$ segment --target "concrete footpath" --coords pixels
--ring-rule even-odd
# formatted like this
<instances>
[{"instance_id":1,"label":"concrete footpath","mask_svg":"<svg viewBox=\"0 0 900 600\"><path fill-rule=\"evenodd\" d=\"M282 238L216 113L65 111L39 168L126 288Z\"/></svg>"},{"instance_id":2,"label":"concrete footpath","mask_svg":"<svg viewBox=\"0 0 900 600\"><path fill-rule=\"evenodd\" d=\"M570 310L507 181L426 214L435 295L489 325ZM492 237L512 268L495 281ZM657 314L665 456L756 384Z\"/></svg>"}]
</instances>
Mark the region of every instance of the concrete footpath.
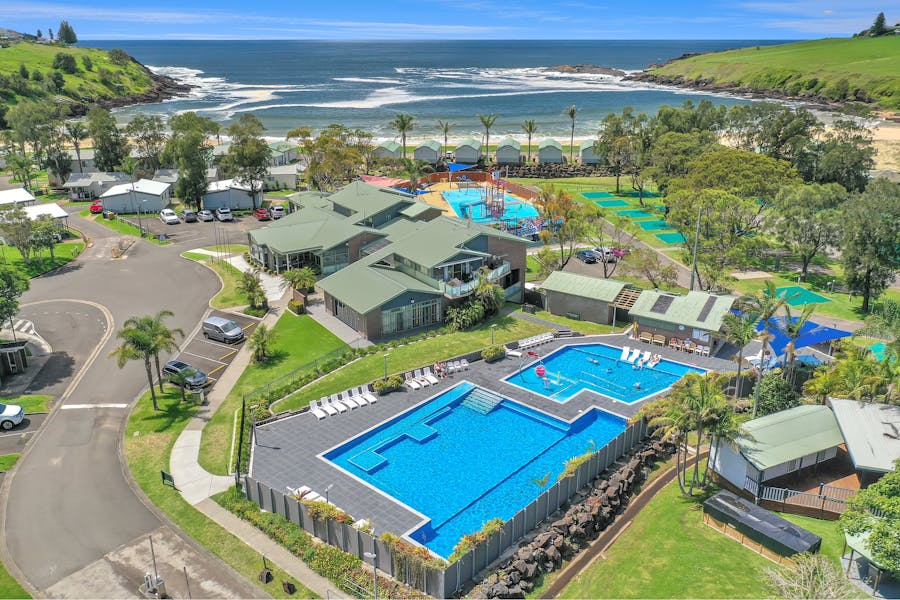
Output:
<instances>
[{"instance_id":1,"label":"concrete footpath","mask_svg":"<svg viewBox=\"0 0 900 600\"><path fill-rule=\"evenodd\" d=\"M218 409L250 362L251 354L249 343L244 343L229 366L220 376L213 390L206 398L206 402L189 422L175 443L170 458L170 470L178 490L187 502L259 553L272 561L280 568L322 598L334 593L333 584L313 571L303 562L255 527L233 515L213 501L210 496L225 491L234 485L233 477L210 474L198 462L202 430ZM289 294L284 294L270 304L270 311L261 322L272 328L286 309Z\"/></svg>"}]
</instances>

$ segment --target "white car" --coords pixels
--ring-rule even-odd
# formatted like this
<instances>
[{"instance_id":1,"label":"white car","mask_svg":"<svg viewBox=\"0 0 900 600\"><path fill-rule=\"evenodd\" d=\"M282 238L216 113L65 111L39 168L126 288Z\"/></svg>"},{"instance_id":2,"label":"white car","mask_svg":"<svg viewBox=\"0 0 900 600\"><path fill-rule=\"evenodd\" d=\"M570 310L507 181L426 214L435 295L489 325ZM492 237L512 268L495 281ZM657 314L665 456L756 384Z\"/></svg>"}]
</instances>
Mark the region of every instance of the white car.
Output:
<instances>
[{"instance_id":1,"label":"white car","mask_svg":"<svg viewBox=\"0 0 900 600\"><path fill-rule=\"evenodd\" d=\"M197 213L200 221L208 222L214 220L213 212L207 209L202 209Z\"/></svg>"},{"instance_id":2,"label":"white car","mask_svg":"<svg viewBox=\"0 0 900 600\"><path fill-rule=\"evenodd\" d=\"M220 207L215 210L215 215L218 221L233 221L233 216L230 208L226 207Z\"/></svg>"},{"instance_id":3,"label":"white car","mask_svg":"<svg viewBox=\"0 0 900 600\"><path fill-rule=\"evenodd\" d=\"M4 404L0 403L0 426L4 430L10 430L15 426L21 423L24 418L24 410L22 406L9 404Z\"/></svg>"},{"instance_id":4,"label":"white car","mask_svg":"<svg viewBox=\"0 0 900 600\"><path fill-rule=\"evenodd\" d=\"M178 216L173 209L163 209L160 213L160 220L167 225L171 225L178 224L180 220Z\"/></svg>"},{"instance_id":5,"label":"white car","mask_svg":"<svg viewBox=\"0 0 900 600\"><path fill-rule=\"evenodd\" d=\"M271 215L273 219L277 219L281 218L286 215L285 207L281 205L274 205L269 210Z\"/></svg>"}]
</instances>

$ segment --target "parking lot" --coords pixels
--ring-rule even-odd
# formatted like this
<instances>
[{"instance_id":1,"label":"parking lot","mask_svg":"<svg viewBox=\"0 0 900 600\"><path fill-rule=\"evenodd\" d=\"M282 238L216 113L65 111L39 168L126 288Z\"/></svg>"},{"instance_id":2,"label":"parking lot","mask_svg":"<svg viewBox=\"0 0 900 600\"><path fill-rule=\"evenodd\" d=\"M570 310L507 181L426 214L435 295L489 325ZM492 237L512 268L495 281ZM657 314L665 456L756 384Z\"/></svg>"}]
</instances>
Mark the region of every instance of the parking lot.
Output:
<instances>
[{"instance_id":1,"label":"parking lot","mask_svg":"<svg viewBox=\"0 0 900 600\"><path fill-rule=\"evenodd\" d=\"M235 344L228 344L206 339L200 330L196 335L183 346L180 353L176 358L207 374L210 384L205 388L205 392L209 393L215 385L221 372L225 370L246 340ZM259 321L251 317L237 314L213 310L209 316L217 316L232 320L240 326L248 337Z\"/></svg>"},{"instance_id":2,"label":"parking lot","mask_svg":"<svg viewBox=\"0 0 900 600\"><path fill-rule=\"evenodd\" d=\"M206 222L200 221L189 223L182 222L172 225L167 225L162 222L157 214L142 220L144 229L156 237L164 235L174 244L185 244L198 243L203 244L216 242L224 244L247 244L246 232L269 224L269 222L260 222L253 215L235 216L233 222L224 222L214 221ZM133 221L133 216L128 218Z\"/></svg>"}]
</instances>

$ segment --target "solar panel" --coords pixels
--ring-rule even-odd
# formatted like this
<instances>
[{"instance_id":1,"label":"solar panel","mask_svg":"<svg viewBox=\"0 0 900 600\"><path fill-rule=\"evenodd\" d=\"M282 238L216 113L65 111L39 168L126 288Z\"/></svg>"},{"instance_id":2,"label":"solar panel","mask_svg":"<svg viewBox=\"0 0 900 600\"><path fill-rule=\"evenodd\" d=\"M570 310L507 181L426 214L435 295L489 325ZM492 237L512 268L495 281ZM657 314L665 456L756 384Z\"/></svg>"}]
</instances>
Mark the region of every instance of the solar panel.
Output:
<instances>
[{"instance_id":1,"label":"solar panel","mask_svg":"<svg viewBox=\"0 0 900 600\"><path fill-rule=\"evenodd\" d=\"M665 295L661 295L656 301L650 310L653 312L660 314L665 314L671 305L674 299L674 296Z\"/></svg>"},{"instance_id":2,"label":"solar panel","mask_svg":"<svg viewBox=\"0 0 900 600\"><path fill-rule=\"evenodd\" d=\"M697 320L701 322L705 321L716 302L718 297L712 297L708 298L705 304L700 312Z\"/></svg>"}]
</instances>

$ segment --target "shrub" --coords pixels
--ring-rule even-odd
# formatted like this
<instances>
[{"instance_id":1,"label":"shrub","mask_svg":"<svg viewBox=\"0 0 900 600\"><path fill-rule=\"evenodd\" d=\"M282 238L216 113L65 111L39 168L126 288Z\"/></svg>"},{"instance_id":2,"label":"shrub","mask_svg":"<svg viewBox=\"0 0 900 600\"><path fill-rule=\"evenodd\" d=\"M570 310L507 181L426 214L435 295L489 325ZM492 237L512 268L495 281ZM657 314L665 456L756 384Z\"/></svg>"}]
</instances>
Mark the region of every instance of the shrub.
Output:
<instances>
[{"instance_id":1,"label":"shrub","mask_svg":"<svg viewBox=\"0 0 900 600\"><path fill-rule=\"evenodd\" d=\"M494 345L495 346L490 346L482 350L481 355L482 359L486 361L493 361L505 357L505 350L502 346Z\"/></svg>"},{"instance_id":2,"label":"shrub","mask_svg":"<svg viewBox=\"0 0 900 600\"><path fill-rule=\"evenodd\" d=\"M130 55L129 55L122 49L115 48L108 51L108 55L111 62L117 65L124 66L128 64L131 59Z\"/></svg>"},{"instance_id":3,"label":"shrub","mask_svg":"<svg viewBox=\"0 0 900 600\"><path fill-rule=\"evenodd\" d=\"M74 74L77 70L77 65L75 57L72 54L61 52L55 55L53 62L53 68L61 71L65 73Z\"/></svg>"},{"instance_id":4,"label":"shrub","mask_svg":"<svg viewBox=\"0 0 900 600\"><path fill-rule=\"evenodd\" d=\"M295 314L298 315L304 314L306 311L306 307L302 302L294 300L290 300L288 303L288 309Z\"/></svg>"},{"instance_id":5,"label":"shrub","mask_svg":"<svg viewBox=\"0 0 900 600\"><path fill-rule=\"evenodd\" d=\"M480 544L485 542L491 536L502 528L504 524L503 520L499 518L495 518L486 522L479 531L469 534L463 535L455 547L449 559L451 563L455 562L470 552Z\"/></svg>"},{"instance_id":6,"label":"shrub","mask_svg":"<svg viewBox=\"0 0 900 600\"><path fill-rule=\"evenodd\" d=\"M784 379L780 369L776 369L765 374L760 382L759 403L757 409L757 415L762 416L797 406L799 402L798 396L789 382Z\"/></svg>"},{"instance_id":7,"label":"shrub","mask_svg":"<svg viewBox=\"0 0 900 600\"><path fill-rule=\"evenodd\" d=\"M31 72L31 79L36 82L38 82L43 81L44 77L43 73L39 70L35 70Z\"/></svg>"},{"instance_id":8,"label":"shrub","mask_svg":"<svg viewBox=\"0 0 900 600\"><path fill-rule=\"evenodd\" d=\"M86 55L82 57L82 63L86 71L92 71L93 67L92 59L88 56Z\"/></svg>"},{"instance_id":9,"label":"shrub","mask_svg":"<svg viewBox=\"0 0 900 600\"><path fill-rule=\"evenodd\" d=\"M373 389L377 394L382 395L401 389L404 382L403 378L399 375L392 375L385 379L376 380L373 384Z\"/></svg>"},{"instance_id":10,"label":"shrub","mask_svg":"<svg viewBox=\"0 0 900 600\"><path fill-rule=\"evenodd\" d=\"M53 86L55 90L61 90L65 84L65 80L63 74L59 71L54 70L48 74L47 81Z\"/></svg>"}]
</instances>

